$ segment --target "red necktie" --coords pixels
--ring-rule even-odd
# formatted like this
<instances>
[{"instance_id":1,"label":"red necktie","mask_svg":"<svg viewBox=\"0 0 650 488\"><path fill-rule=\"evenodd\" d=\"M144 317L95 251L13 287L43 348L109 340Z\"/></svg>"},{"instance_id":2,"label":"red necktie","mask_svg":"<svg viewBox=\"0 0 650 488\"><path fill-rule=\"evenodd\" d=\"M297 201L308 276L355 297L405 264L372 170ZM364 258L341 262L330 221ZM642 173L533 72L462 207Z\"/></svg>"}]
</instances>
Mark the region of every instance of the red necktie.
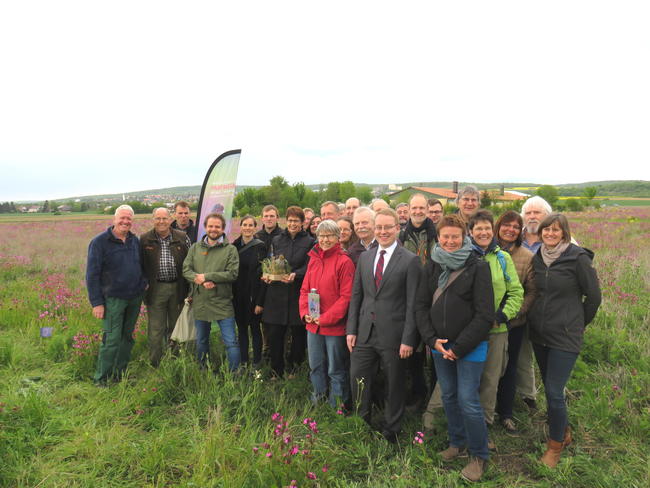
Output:
<instances>
[{"instance_id":1,"label":"red necktie","mask_svg":"<svg viewBox=\"0 0 650 488\"><path fill-rule=\"evenodd\" d=\"M375 279L376 289L379 289L382 279L383 275L384 261L384 256L386 252L385 250L381 250L380 252L380 256L377 263L375 274Z\"/></svg>"}]
</instances>

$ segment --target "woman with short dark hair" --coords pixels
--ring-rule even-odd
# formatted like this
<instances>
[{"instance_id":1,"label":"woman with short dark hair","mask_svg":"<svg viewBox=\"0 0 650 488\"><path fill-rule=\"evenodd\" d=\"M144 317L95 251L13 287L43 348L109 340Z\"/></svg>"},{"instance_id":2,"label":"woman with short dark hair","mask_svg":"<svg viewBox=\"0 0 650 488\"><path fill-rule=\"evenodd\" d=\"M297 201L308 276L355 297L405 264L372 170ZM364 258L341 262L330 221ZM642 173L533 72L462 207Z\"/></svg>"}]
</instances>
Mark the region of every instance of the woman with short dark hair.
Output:
<instances>
[{"instance_id":1,"label":"woman with short dark hair","mask_svg":"<svg viewBox=\"0 0 650 488\"><path fill-rule=\"evenodd\" d=\"M257 223L254 217L246 214L240 221L240 236L232 242L239 254L239 273L236 281L233 285L233 303L235 310L235 319L237 323L241 362L247 364L249 357L249 330L252 341L253 357L253 365L256 370L261 366L262 354L262 338L260 328L260 315L263 309L260 302L261 288L260 278L262 274L261 265L262 260L266 257L267 251L266 245L259 239L255 238Z\"/></svg>"},{"instance_id":2,"label":"woman with short dark hair","mask_svg":"<svg viewBox=\"0 0 650 488\"><path fill-rule=\"evenodd\" d=\"M477 257L467 234L465 222L458 215L445 215L437 226L439 241L435 244L430 260L425 261L415 307L416 321L423 340L432 350L444 408L448 423L449 447L439 453L444 461L452 461L469 449L470 460L461 473L463 477L471 481L478 481L482 475L489 457L487 428L479 396L479 385L487 355L488 335L495 317L494 302L489 265Z\"/></svg>"},{"instance_id":3,"label":"woman with short dark hair","mask_svg":"<svg viewBox=\"0 0 650 488\"><path fill-rule=\"evenodd\" d=\"M306 345L306 331L299 313L299 301L300 289L306 272L309 259L308 253L314 245L314 239L303 230L304 212L300 207L290 206L286 212L286 228L271 241L270 255L276 257L283 255L289 265L291 272L288 276L280 281L265 280L262 286L262 293L260 302L264 304L263 309L262 320L269 328L269 342L271 358L271 367L275 377L283 377L285 369L284 354L286 329L291 329L291 349L289 355L289 366L292 370L304 361Z\"/></svg>"},{"instance_id":4,"label":"woman with short dark hair","mask_svg":"<svg viewBox=\"0 0 650 488\"><path fill-rule=\"evenodd\" d=\"M592 264L594 252L571 243L571 235L568 222L564 215L555 213L548 216L539 226L538 234L542 244L533 258L537 297L529 313L530 337L545 388L549 429L547 449L540 461L553 469L558 464L562 451L572 440L569 425L564 390L583 344L584 329L594 318L601 302L601 294L597 273Z\"/></svg>"}]
</instances>

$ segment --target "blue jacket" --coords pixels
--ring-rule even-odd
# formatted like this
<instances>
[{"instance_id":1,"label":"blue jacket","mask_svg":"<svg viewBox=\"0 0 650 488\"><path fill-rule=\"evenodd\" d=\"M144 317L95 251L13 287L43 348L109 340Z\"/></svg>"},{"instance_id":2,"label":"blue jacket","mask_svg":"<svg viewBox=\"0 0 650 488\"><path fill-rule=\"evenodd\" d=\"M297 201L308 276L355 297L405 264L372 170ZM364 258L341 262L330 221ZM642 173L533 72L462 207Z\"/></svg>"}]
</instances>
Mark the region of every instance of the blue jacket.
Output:
<instances>
[{"instance_id":1,"label":"blue jacket","mask_svg":"<svg viewBox=\"0 0 650 488\"><path fill-rule=\"evenodd\" d=\"M135 298L145 290L146 282L142 270L138 238L130 231L125 242L113 236L112 226L92 239L89 245L86 275L86 283L90 302L93 307L105 304L106 297L129 299Z\"/></svg>"}]
</instances>

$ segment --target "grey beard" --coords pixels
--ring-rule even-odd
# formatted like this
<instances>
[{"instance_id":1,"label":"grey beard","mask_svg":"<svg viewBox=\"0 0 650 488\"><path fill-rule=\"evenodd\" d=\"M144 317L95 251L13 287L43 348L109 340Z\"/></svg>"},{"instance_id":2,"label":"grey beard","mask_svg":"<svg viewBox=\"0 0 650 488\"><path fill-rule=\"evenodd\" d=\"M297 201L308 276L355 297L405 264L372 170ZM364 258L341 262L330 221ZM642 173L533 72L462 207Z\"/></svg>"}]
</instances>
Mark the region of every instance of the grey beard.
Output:
<instances>
[{"instance_id":1,"label":"grey beard","mask_svg":"<svg viewBox=\"0 0 650 488\"><path fill-rule=\"evenodd\" d=\"M526 225L526 232L529 234L537 234L539 226L539 223L534 223L536 224L530 224Z\"/></svg>"}]
</instances>

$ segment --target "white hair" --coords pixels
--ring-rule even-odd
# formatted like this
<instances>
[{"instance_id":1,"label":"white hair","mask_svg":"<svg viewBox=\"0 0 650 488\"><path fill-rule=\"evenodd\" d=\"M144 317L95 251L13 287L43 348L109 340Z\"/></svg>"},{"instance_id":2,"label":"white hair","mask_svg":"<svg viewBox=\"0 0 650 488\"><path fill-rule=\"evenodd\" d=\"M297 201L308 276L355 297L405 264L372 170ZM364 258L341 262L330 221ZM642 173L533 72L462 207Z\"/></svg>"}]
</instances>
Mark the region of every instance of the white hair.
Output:
<instances>
[{"instance_id":1,"label":"white hair","mask_svg":"<svg viewBox=\"0 0 650 488\"><path fill-rule=\"evenodd\" d=\"M317 228L316 233L318 236L322 231L331 233L329 234L333 234L338 238L340 238L340 229L335 221L330 219L327 219L320 222Z\"/></svg>"},{"instance_id":2,"label":"white hair","mask_svg":"<svg viewBox=\"0 0 650 488\"><path fill-rule=\"evenodd\" d=\"M133 216L135 212L131 206L126 204L125 204L118 206L115 211L114 215L117 216L120 211L122 210L126 210L130 212L132 216Z\"/></svg>"},{"instance_id":3,"label":"white hair","mask_svg":"<svg viewBox=\"0 0 650 488\"><path fill-rule=\"evenodd\" d=\"M374 222L376 213L371 208L363 206L361 206L354 210L353 218L362 213L368 213Z\"/></svg>"},{"instance_id":4,"label":"white hair","mask_svg":"<svg viewBox=\"0 0 650 488\"><path fill-rule=\"evenodd\" d=\"M523 217L527 209L531 207L537 207L542 209L545 211L546 215L550 215L552 212L552 208L550 204L544 199L540 196L533 196L525 201L522 206L521 212L521 216Z\"/></svg>"}]
</instances>

